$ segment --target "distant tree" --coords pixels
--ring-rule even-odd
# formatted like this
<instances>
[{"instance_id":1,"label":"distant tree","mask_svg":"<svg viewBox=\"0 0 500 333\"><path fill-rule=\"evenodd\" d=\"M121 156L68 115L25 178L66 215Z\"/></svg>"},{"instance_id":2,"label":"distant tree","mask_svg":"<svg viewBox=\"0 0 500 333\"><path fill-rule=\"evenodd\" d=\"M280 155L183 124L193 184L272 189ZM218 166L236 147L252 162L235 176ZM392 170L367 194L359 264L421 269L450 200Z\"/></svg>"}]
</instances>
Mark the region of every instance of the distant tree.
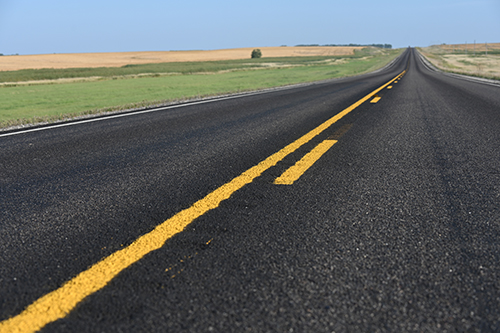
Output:
<instances>
[{"instance_id":1,"label":"distant tree","mask_svg":"<svg viewBox=\"0 0 500 333\"><path fill-rule=\"evenodd\" d=\"M251 54L251 58L260 58L262 57L262 53L260 49L254 49Z\"/></svg>"}]
</instances>

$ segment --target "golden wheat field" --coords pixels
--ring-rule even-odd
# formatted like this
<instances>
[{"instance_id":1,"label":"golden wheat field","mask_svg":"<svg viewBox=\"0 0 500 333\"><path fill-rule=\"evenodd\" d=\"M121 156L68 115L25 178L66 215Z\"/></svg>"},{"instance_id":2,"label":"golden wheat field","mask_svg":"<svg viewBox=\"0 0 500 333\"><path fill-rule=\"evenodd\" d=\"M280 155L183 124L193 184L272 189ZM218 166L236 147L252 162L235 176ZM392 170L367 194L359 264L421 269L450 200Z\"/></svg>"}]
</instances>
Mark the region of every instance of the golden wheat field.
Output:
<instances>
[{"instance_id":1,"label":"golden wheat field","mask_svg":"<svg viewBox=\"0 0 500 333\"><path fill-rule=\"evenodd\" d=\"M107 67L119 67L130 64L140 64L170 62L212 61L240 59L250 58L251 53L254 48L238 48L234 49L211 50L205 51L167 51L145 52L97 53L59 54L4 56L0 57L0 71L8 71L24 69L59 68L84 68ZM355 49L361 49L362 47L320 47L258 47L262 52L262 57L317 56L346 55L352 55Z\"/></svg>"}]
</instances>

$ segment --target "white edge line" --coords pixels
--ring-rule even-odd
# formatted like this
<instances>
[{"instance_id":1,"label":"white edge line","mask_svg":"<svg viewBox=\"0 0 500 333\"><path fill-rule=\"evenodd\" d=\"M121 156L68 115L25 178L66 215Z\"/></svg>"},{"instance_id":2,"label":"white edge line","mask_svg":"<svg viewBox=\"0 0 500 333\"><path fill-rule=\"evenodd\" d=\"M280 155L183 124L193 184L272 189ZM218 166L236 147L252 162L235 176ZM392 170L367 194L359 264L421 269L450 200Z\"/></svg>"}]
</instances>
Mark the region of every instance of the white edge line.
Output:
<instances>
[{"instance_id":1,"label":"white edge line","mask_svg":"<svg viewBox=\"0 0 500 333\"><path fill-rule=\"evenodd\" d=\"M4 137L28 133L57 128L70 126L106 120L142 114L149 113L171 109L214 102L256 95L267 93L278 90L280 89L275 89L271 91L265 91L253 92L230 96L216 98L212 98L208 100L196 101L180 104L161 107L154 108L140 111L129 110L119 114L104 116L96 118L87 119L52 125L36 128L16 131L11 133L0 134L0 137ZM294 87L292 87L286 87L290 89Z\"/></svg>"}]
</instances>

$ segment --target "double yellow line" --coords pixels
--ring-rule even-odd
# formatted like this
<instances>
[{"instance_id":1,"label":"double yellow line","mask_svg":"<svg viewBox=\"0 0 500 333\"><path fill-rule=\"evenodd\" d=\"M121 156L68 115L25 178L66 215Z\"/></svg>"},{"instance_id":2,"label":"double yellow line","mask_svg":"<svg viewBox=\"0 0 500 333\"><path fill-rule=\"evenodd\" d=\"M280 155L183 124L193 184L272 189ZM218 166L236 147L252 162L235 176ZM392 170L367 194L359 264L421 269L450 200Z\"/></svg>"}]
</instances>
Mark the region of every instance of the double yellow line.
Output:
<instances>
[{"instance_id":1,"label":"double yellow line","mask_svg":"<svg viewBox=\"0 0 500 333\"><path fill-rule=\"evenodd\" d=\"M82 300L106 286L109 282L121 272L148 254L162 247L166 241L182 231L194 220L209 211L218 207L221 202L227 199L235 192L251 182L267 170L318 135L403 75L407 71L403 72L387 83L383 85L298 139L209 194L205 197L162 223L150 232L140 237L127 247L114 253L103 259L64 284L59 288L43 296L30 305L21 313L0 323L0 332L33 332L42 328L47 324L62 318L69 314ZM328 139L329 142L321 146L320 150L327 149L337 141Z\"/></svg>"},{"instance_id":2,"label":"double yellow line","mask_svg":"<svg viewBox=\"0 0 500 333\"><path fill-rule=\"evenodd\" d=\"M312 151L307 154L294 165L288 169L279 177L274 181L274 184L287 185L292 185L295 181L299 179L301 175L305 173L313 164L337 142L337 140L326 139L315 147Z\"/></svg>"}]
</instances>

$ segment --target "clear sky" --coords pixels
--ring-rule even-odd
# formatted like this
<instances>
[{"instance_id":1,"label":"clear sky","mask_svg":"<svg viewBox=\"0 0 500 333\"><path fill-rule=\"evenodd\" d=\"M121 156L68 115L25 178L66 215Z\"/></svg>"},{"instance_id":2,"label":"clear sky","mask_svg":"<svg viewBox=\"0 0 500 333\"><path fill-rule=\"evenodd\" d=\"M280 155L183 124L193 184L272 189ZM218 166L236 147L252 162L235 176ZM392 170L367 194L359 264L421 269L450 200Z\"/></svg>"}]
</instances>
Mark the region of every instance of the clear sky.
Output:
<instances>
[{"instance_id":1,"label":"clear sky","mask_svg":"<svg viewBox=\"0 0 500 333\"><path fill-rule=\"evenodd\" d=\"M227 48L308 44L389 43L394 47L419 46L446 43L500 42L500 0L422 0L416 1L374 0L245 0L185 0L171 1L149 0L0 0L0 54L27 54L140 51L203 50Z\"/></svg>"}]
</instances>

